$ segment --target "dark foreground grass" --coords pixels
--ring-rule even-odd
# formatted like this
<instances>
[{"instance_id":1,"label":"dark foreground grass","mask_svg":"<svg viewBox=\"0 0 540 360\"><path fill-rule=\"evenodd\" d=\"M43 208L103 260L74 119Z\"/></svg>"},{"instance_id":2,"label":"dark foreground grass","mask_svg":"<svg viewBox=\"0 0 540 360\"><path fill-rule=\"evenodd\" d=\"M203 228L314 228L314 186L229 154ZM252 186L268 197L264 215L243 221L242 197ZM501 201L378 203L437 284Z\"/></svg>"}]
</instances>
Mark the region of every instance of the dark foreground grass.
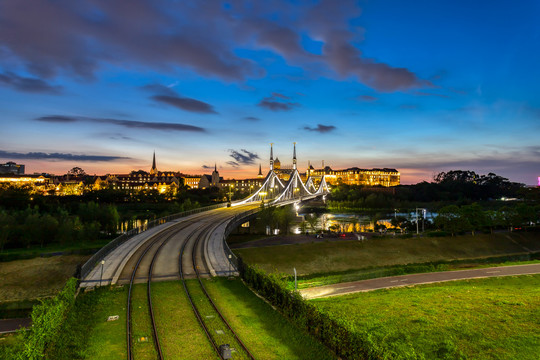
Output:
<instances>
[{"instance_id":1,"label":"dark foreground grass","mask_svg":"<svg viewBox=\"0 0 540 360\"><path fill-rule=\"evenodd\" d=\"M268 304L256 296L238 279L231 280L224 278L215 278L211 280L205 280L205 286L220 309L242 340L257 359L314 359L321 360L336 358L329 350L303 331L292 324L277 312Z\"/></svg>"},{"instance_id":2,"label":"dark foreground grass","mask_svg":"<svg viewBox=\"0 0 540 360\"><path fill-rule=\"evenodd\" d=\"M312 274L325 274L343 272L354 270L409 264L414 264L462 259L468 259L499 256L509 254L524 253L528 249L537 251L540 246L540 233L497 233L493 234L466 235L453 237L433 238L426 237L414 238L390 238L374 239L362 242L356 241L330 241L318 243L239 249L234 251L248 263L257 266L268 272L278 272L292 275L294 266L300 276Z\"/></svg>"},{"instance_id":3,"label":"dark foreground grass","mask_svg":"<svg viewBox=\"0 0 540 360\"><path fill-rule=\"evenodd\" d=\"M317 307L346 324L355 331L362 332L371 337L375 344L390 351L395 359L506 359L537 360L540 349L540 275L469 280L426 285L407 288L397 288L323 299L311 300Z\"/></svg>"}]
</instances>

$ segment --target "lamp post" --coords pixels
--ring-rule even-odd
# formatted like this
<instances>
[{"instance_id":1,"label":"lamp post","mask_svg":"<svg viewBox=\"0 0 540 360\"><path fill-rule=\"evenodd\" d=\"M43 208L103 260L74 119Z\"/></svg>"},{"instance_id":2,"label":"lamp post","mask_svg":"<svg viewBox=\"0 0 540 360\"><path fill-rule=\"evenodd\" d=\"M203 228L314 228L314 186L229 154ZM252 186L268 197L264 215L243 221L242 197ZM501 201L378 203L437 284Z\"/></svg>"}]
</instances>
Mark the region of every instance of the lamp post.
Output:
<instances>
[{"instance_id":1,"label":"lamp post","mask_svg":"<svg viewBox=\"0 0 540 360\"><path fill-rule=\"evenodd\" d=\"M228 255L229 263L229 278L231 275L231 261L232 255L230 254Z\"/></svg>"},{"instance_id":2,"label":"lamp post","mask_svg":"<svg viewBox=\"0 0 540 360\"><path fill-rule=\"evenodd\" d=\"M424 232L424 220L426 212L426 209L424 208L416 208L416 220L417 236L419 233L418 214L418 211L421 210L422 210L423 215L422 218L422 232Z\"/></svg>"},{"instance_id":3,"label":"lamp post","mask_svg":"<svg viewBox=\"0 0 540 360\"><path fill-rule=\"evenodd\" d=\"M101 270L100 283L100 287L102 286L103 270L105 262L103 259L101 262Z\"/></svg>"}]
</instances>

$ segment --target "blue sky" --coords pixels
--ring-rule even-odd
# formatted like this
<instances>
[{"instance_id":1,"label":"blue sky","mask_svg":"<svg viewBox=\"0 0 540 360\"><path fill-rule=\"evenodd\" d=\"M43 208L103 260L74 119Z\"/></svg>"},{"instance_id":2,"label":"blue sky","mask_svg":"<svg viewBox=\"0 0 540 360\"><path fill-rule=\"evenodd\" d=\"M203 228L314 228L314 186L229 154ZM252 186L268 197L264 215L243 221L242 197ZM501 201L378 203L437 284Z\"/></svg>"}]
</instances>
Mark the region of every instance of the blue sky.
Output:
<instances>
[{"instance_id":1,"label":"blue sky","mask_svg":"<svg viewBox=\"0 0 540 360\"><path fill-rule=\"evenodd\" d=\"M64 173L78 165L91 174L122 173L135 169L149 169L154 150L161 170L175 170L195 174L206 173L215 163L224 177L255 176L259 163L267 170L270 142L283 164L291 163L292 143L296 141L299 166L304 169L309 161L319 167L323 159L332 168L361 167L388 167L400 170L403 184L430 181L435 173L455 169L472 170L484 175L491 171L517 182L535 184L540 172L540 80L540 25L540 3L536 1L262 1L148 1L112 2L104 0L82 1L5 0L0 3L0 113L1 128L0 160L26 164L28 172Z\"/></svg>"}]
</instances>

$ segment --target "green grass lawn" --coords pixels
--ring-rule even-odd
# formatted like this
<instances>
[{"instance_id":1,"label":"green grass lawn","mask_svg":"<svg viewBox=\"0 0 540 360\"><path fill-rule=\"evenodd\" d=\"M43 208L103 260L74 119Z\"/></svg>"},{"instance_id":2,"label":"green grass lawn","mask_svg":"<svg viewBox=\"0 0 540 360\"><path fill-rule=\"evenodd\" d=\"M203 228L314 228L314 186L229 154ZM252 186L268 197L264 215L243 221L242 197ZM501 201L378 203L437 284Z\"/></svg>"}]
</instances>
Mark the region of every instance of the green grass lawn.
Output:
<instances>
[{"instance_id":1,"label":"green grass lawn","mask_svg":"<svg viewBox=\"0 0 540 360\"><path fill-rule=\"evenodd\" d=\"M43 256L50 254L58 253L62 252L88 254L95 252L113 239L109 238L107 239L100 239L92 241L84 241L65 244L49 244L43 247L36 246L28 248L6 249L0 253L0 261L9 261L12 259L26 259Z\"/></svg>"},{"instance_id":2,"label":"green grass lawn","mask_svg":"<svg viewBox=\"0 0 540 360\"><path fill-rule=\"evenodd\" d=\"M375 238L364 242L354 241L330 241L318 243L239 249L234 251L248 263L256 265L268 272L280 272L292 275L294 266L299 275L335 273L346 271L396 265L422 263L447 260L497 256L514 253L521 253L526 252L522 244L526 243L528 249L534 250L540 248L540 234L534 233L498 233L494 234L465 235L453 237L433 238L428 237L412 238Z\"/></svg>"},{"instance_id":3,"label":"green grass lawn","mask_svg":"<svg viewBox=\"0 0 540 360\"><path fill-rule=\"evenodd\" d=\"M394 354L394 359L476 359L480 360L505 359L537 360L540 349L540 275L468 280L418 286L414 287L389 289L330 298L311 300L314 304L325 312L338 319L356 331L369 335L375 344L388 350Z\"/></svg>"},{"instance_id":4,"label":"green grass lawn","mask_svg":"<svg viewBox=\"0 0 540 360\"><path fill-rule=\"evenodd\" d=\"M205 280L205 286L215 302L229 322L252 353L256 359L286 359L290 360L299 359L312 359L323 360L336 358L329 350L307 334L293 325L264 301L255 295L238 279L230 280L223 278L215 278L211 280Z\"/></svg>"},{"instance_id":5,"label":"green grass lawn","mask_svg":"<svg viewBox=\"0 0 540 360\"><path fill-rule=\"evenodd\" d=\"M56 295L66 282L74 273L78 264L83 263L90 257L87 255L65 255L43 258L40 257L31 259L6 262L0 262L0 303L36 299Z\"/></svg>"},{"instance_id":6,"label":"green grass lawn","mask_svg":"<svg viewBox=\"0 0 540 360\"><path fill-rule=\"evenodd\" d=\"M161 282L152 284L152 299L156 321L158 328L158 334L162 348L164 358L167 359L218 359L218 358L194 314L188 300L181 282L177 281L172 282Z\"/></svg>"}]
</instances>

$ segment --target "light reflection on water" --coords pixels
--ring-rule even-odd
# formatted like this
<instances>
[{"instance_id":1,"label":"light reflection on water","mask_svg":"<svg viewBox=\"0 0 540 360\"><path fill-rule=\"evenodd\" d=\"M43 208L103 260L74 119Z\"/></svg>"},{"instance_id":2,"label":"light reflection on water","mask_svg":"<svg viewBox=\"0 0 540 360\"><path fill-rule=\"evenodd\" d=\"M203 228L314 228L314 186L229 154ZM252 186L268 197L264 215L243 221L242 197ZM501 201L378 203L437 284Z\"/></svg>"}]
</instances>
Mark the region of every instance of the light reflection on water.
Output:
<instances>
[{"instance_id":1,"label":"light reflection on water","mask_svg":"<svg viewBox=\"0 0 540 360\"><path fill-rule=\"evenodd\" d=\"M342 232L370 232L375 230L375 225L374 216L355 214L341 214L337 213L329 214L323 213L325 214L309 214L317 216L316 230L329 230L333 229ZM377 219L377 224L386 226L386 228L392 228L391 220L395 217L404 217L414 223L416 220L416 216L415 212L407 213L400 213L396 212L391 214L385 214L383 218ZM425 219L428 220L433 220L438 214L427 211ZM295 226L293 230L294 233L299 234L301 231L300 227ZM313 231L309 224L305 227L311 232ZM421 219L421 212L419 212L419 219Z\"/></svg>"},{"instance_id":2,"label":"light reflection on water","mask_svg":"<svg viewBox=\"0 0 540 360\"><path fill-rule=\"evenodd\" d=\"M118 232L124 233L130 230L147 224L149 220L145 219L143 220L137 219L133 220L129 220L123 221L118 223Z\"/></svg>"}]
</instances>

